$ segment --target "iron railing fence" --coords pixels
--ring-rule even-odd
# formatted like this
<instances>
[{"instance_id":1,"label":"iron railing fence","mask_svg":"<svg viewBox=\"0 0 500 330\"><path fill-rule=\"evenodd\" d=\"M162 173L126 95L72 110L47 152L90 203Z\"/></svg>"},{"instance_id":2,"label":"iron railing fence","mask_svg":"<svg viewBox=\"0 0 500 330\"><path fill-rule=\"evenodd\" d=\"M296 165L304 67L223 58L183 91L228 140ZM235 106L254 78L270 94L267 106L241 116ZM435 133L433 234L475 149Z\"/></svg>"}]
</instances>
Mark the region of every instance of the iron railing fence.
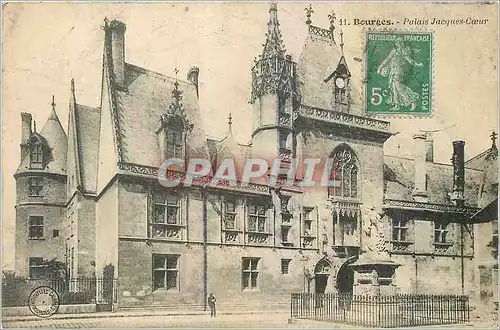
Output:
<instances>
[{"instance_id":1,"label":"iron railing fence","mask_svg":"<svg viewBox=\"0 0 500 330\"><path fill-rule=\"evenodd\" d=\"M378 327L403 327L465 323L470 321L469 297L462 295L431 295L403 294L383 296L367 296L347 294L328 294L294 293L291 297L291 318L310 319L350 324L359 326Z\"/></svg>"},{"instance_id":2,"label":"iron railing fence","mask_svg":"<svg viewBox=\"0 0 500 330\"><path fill-rule=\"evenodd\" d=\"M34 289L41 286L49 286L57 292L62 305L77 304L108 303L116 302L117 296L116 279L112 279L91 277L86 277L66 279L31 279L18 277L11 279L4 279L2 285L2 306L7 307L17 307L28 306L28 302L29 296Z\"/></svg>"}]
</instances>

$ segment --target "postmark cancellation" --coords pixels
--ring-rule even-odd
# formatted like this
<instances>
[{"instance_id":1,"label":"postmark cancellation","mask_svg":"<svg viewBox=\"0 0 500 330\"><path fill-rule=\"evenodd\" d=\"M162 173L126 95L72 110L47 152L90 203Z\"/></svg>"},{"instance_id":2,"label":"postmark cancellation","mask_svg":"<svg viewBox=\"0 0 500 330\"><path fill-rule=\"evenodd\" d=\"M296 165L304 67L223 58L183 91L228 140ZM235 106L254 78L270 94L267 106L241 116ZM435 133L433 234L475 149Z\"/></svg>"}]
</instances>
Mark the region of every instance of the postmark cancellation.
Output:
<instances>
[{"instance_id":1,"label":"postmark cancellation","mask_svg":"<svg viewBox=\"0 0 500 330\"><path fill-rule=\"evenodd\" d=\"M37 288L32 291L29 297L28 304L30 311L35 315L39 317L45 318L49 317L53 315L58 311L60 304L60 299L58 293L52 288L48 286L42 286Z\"/></svg>"}]
</instances>

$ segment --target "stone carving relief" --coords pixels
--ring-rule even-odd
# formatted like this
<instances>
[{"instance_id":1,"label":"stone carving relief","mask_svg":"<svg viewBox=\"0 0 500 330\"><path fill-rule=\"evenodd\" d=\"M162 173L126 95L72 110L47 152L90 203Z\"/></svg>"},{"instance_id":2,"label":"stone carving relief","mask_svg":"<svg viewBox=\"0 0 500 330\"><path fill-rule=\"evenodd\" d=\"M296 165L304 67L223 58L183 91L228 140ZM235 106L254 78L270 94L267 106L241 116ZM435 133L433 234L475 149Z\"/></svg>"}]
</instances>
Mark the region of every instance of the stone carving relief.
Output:
<instances>
[{"instance_id":1,"label":"stone carving relief","mask_svg":"<svg viewBox=\"0 0 500 330\"><path fill-rule=\"evenodd\" d=\"M384 230L384 226L381 215L376 211L374 207L363 207L362 212L363 226L363 230L365 238L363 241L363 247L366 252L370 252L376 254L383 254L386 250L385 237Z\"/></svg>"}]
</instances>

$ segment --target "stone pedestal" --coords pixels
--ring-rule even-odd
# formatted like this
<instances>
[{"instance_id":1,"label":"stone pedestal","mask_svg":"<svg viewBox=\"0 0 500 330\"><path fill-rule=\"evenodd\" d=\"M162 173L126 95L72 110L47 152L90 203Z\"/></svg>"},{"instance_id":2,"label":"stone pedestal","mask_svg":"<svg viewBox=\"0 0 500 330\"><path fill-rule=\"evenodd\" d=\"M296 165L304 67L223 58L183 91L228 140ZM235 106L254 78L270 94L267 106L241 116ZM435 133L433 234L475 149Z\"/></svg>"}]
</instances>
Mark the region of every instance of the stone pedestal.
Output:
<instances>
[{"instance_id":1,"label":"stone pedestal","mask_svg":"<svg viewBox=\"0 0 500 330\"><path fill-rule=\"evenodd\" d=\"M388 256L378 255L371 255L363 254L356 262L350 265L354 272L354 277L353 294L358 295L367 295L371 296L386 295L392 295L397 293L396 287L394 282L395 276L395 270L401 265L391 260Z\"/></svg>"}]
</instances>

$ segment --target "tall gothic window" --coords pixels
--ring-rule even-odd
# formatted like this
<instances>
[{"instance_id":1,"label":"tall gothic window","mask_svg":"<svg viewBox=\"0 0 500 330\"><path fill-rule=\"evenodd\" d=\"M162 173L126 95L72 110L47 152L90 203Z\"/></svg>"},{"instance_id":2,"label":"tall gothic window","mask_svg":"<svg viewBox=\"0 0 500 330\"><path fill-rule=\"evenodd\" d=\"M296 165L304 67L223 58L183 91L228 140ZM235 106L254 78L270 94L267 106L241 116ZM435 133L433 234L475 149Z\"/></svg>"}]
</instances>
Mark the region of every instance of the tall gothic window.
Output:
<instances>
[{"instance_id":1,"label":"tall gothic window","mask_svg":"<svg viewBox=\"0 0 500 330\"><path fill-rule=\"evenodd\" d=\"M356 161L356 157L352 150L347 147L343 147L336 150L333 155L333 164L330 176L330 181L334 181L334 185L328 189L329 197L341 197L354 198L358 197L358 191L357 187L358 181L358 169Z\"/></svg>"}]
</instances>

